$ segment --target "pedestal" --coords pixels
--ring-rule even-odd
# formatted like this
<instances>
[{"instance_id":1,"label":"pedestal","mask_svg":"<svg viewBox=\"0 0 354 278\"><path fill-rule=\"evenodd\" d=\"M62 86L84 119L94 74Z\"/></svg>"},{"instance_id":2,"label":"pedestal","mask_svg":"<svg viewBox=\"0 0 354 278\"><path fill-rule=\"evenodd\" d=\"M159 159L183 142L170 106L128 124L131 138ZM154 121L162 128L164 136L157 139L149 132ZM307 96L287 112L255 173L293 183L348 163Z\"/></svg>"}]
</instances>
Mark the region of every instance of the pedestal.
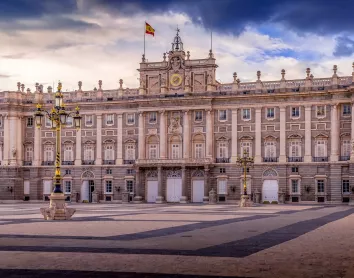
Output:
<instances>
[{"instance_id":1,"label":"pedestal","mask_svg":"<svg viewBox=\"0 0 354 278\"><path fill-rule=\"evenodd\" d=\"M204 196L203 199L203 203L209 203L209 196Z\"/></svg>"},{"instance_id":2,"label":"pedestal","mask_svg":"<svg viewBox=\"0 0 354 278\"><path fill-rule=\"evenodd\" d=\"M261 197L261 193L257 190L255 193L255 201L256 203L260 203Z\"/></svg>"},{"instance_id":3,"label":"pedestal","mask_svg":"<svg viewBox=\"0 0 354 278\"><path fill-rule=\"evenodd\" d=\"M252 206L252 202L249 197L248 195L241 195L241 198L240 207L250 207Z\"/></svg>"},{"instance_id":4,"label":"pedestal","mask_svg":"<svg viewBox=\"0 0 354 278\"><path fill-rule=\"evenodd\" d=\"M284 204L285 200L285 193L284 192L280 192L279 194L278 192L278 199L280 204Z\"/></svg>"},{"instance_id":5,"label":"pedestal","mask_svg":"<svg viewBox=\"0 0 354 278\"><path fill-rule=\"evenodd\" d=\"M143 199L142 196L135 196L133 199L134 203L142 203Z\"/></svg>"},{"instance_id":6,"label":"pedestal","mask_svg":"<svg viewBox=\"0 0 354 278\"><path fill-rule=\"evenodd\" d=\"M65 201L66 197L63 193L53 193L49 196L50 202L50 204L49 208L41 208L40 210L45 220L69 220L75 212L76 210L72 208L68 208L66 205Z\"/></svg>"},{"instance_id":7,"label":"pedestal","mask_svg":"<svg viewBox=\"0 0 354 278\"><path fill-rule=\"evenodd\" d=\"M92 203L98 203L98 193L94 192L92 194Z\"/></svg>"},{"instance_id":8,"label":"pedestal","mask_svg":"<svg viewBox=\"0 0 354 278\"><path fill-rule=\"evenodd\" d=\"M353 192L350 196L350 202L347 204L350 206L354 206L354 195Z\"/></svg>"},{"instance_id":9,"label":"pedestal","mask_svg":"<svg viewBox=\"0 0 354 278\"><path fill-rule=\"evenodd\" d=\"M129 192L127 191L123 191L122 194L122 203L129 203Z\"/></svg>"},{"instance_id":10,"label":"pedestal","mask_svg":"<svg viewBox=\"0 0 354 278\"><path fill-rule=\"evenodd\" d=\"M188 203L188 197L186 196L181 196L180 201L180 203Z\"/></svg>"},{"instance_id":11,"label":"pedestal","mask_svg":"<svg viewBox=\"0 0 354 278\"><path fill-rule=\"evenodd\" d=\"M214 189L212 189L209 193L209 204L216 204L217 202L217 195Z\"/></svg>"},{"instance_id":12,"label":"pedestal","mask_svg":"<svg viewBox=\"0 0 354 278\"><path fill-rule=\"evenodd\" d=\"M154 202L159 203L164 203L164 197L162 196L157 196L156 199L156 201Z\"/></svg>"}]
</instances>

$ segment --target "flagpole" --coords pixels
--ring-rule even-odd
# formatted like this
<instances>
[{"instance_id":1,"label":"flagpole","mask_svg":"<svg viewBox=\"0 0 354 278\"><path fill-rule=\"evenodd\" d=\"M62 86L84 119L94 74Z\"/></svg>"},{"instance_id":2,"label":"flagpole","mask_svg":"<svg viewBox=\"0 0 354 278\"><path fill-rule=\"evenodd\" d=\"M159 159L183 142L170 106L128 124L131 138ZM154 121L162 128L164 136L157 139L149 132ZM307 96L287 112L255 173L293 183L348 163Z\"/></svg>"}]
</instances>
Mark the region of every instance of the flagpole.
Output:
<instances>
[{"instance_id":1,"label":"flagpole","mask_svg":"<svg viewBox=\"0 0 354 278\"><path fill-rule=\"evenodd\" d=\"M145 42L146 28L146 22L145 20L144 31L144 59L145 57Z\"/></svg>"}]
</instances>

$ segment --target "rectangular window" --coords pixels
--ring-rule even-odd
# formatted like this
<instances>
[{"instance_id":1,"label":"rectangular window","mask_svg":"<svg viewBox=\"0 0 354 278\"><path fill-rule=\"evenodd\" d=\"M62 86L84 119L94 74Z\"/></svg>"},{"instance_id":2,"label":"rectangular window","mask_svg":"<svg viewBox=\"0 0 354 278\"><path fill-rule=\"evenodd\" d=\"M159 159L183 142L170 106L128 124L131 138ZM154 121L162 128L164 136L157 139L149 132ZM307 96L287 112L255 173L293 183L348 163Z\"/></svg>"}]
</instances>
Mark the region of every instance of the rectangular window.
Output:
<instances>
[{"instance_id":1,"label":"rectangular window","mask_svg":"<svg viewBox=\"0 0 354 278\"><path fill-rule=\"evenodd\" d=\"M65 191L65 194L70 194L71 192L71 181L65 181L65 189L64 187Z\"/></svg>"},{"instance_id":2,"label":"rectangular window","mask_svg":"<svg viewBox=\"0 0 354 278\"><path fill-rule=\"evenodd\" d=\"M45 126L46 128L50 128L52 125L52 123L50 119L46 116L44 117L45 119Z\"/></svg>"},{"instance_id":3,"label":"rectangular window","mask_svg":"<svg viewBox=\"0 0 354 278\"><path fill-rule=\"evenodd\" d=\"M106 124L109 125L113 125L114 123L114 115L112 114L107 114L106 117Z\"/></svg>"},{"instance_id":4,"label":"rectangular window","mask_svg":"<svg viewBox=\"0 0 354 278\"><path fill-rule=\"evenodd\" d=\"M86 115L85 118L85 125L88 126L92 126L93 124L93 115Z\"/></svg>"},{"instance_id":5,"label":"rectangular window","mask_svg":"<svg viewBox=\"0 0 354 278\"><path fill-rule=\"evenodd\" d=\"M28 117L27 120L27 127L33 127L33 117Z\"/></svg>"},{"instance_id":6,"label":"rectangular window","mask_svg":"<svg viewBox=\"0 0 354 278\"><path fill-rule=\"evenodd\" d=\"M112 169L106 169L106 174L108 175L112 175Z\"/></svg>"},{"instance_id":7,"label":"rectangular window","mask_svg":"<svg viewBox=\"0 0 354 278\"><path fill-rule=\"evenodd\" d=\"M127 171L127 174L132 175L130 174L134 174L134 173L133 169L127 169L126 173Z\"/></svg>"},{"instance_id":8,"label":"rectangular window","mask_svg":"<svg viewBox=\"0 0 354 278\"><path fill-rule=\"evenodd\" d=\"M298 167L293 167L291 168L292 172L293 173L298 173Z\"/></svg>"},{"instance_id":9,"label":"rectangular window","mask_svg":"<svg viewBox=\"0 0 354 278\"><path fill-rule=\"evenodd\" d=\"M32 161L33 159L33 147L31 146L27 146L26 148L25 157L25 161Z\"/></svg>"},{"instance_id":10,"label":"rectangular window","mask_svg":"<svg viewBox=\"0 0 354 278\"><path fill-rule=\"evenodd\" d=\"M227 147L226 143L219 142L221 143L219 143L218 156L219 154L218 158L227 158Z\"/></svg>"},{"instance_id":11,"label":"rectangular window","mask_svg":"<svg viewBox=\"0 0 354 278\"><path fill-rule=\"evenodd\" d=\"M134 192L133 189L134 191L133 185L133 181L131 180L126 180L126 189L129 193L133 193Z\"/></svg>"},{"instance_id":12,"label":"rectangular window","mask_svg":"<svg viewBox=\"0 0 354 278\"><path fill-rule=\"evenodd\" d=\"M316 157L326 157L327 155L326 141L324 140L317 140L315 143L316 148L315 149L315 153Z\"/></svg>"},{"instance_id":13,"label":"rectangular window","mask_svg":"<svg viewBox=\"0 0 354 278\"><path fill-rule=\"evenodd\" d=\"M350 140L343 140L342 142L341 155L344 156L350 156L351 149L351 145Z\"/></svg>"},{"instance_id":14,"label":"rectangular window","mask_svg":"<svg viewBox=\"0 0 354 278\"><path fill-rule=\"evenodd\" d=\"M73 146L71 145L65 145L64 148L64 161L72 161L74 160L73 155Z\"/></svg>"},{"instance_id":15,"label":"rectangular window","mask_svg":"<svg viewBox=\"0 0 354 278\"><path fill-rule=\"evenodd\" d=\"M244 156L252 156L252 153L251 142L241 142L241 154L239 154L243 157Z\"/></svg>"},{"instance_id":16,"label":"rectangular window","mask_svg":"<svg viewBox=\"0 0 354 278\"><path fill-rule=\"evenodd\" d=\"M219 110L219 121L226 121L227 119L227 111L225 110Z\"/></svg>"},{"instance_id":17,"label":"rectangular window","mask_svg":"<svg viewBox=\"0 0 354 278\"><path fill-rule=\"evenodd\" d=\"M299 180L291 180L291 185L292 187L291 186L292 193L299 193Z\"/></svg>"},{"instance_id":18,"label":"rectangular window","mask_svg":"<svg viewBox=\"0 0 354 278\"><path fill-rule=\"evenodd\" d=\"M324 117L325 115L325 106L317 106L316 109L317 112L316 113L317 117Z\"/></svg>"},{"instance_id":19,"label":"rectangular window","mask_svg":"<svg viewBox=\"0 0 354 278\"><path fill-rule=\"evenodd\" d=\"M267 112L266 117L269 119L274 119L275 115L275 109L273 108L267 108Z\"/></svg>"},{"instance_id":20,"label":"rectangular window","mask_svg":"<svg viewBox=\"0 0 354 278\"><path fill-rule=\"evenodd\" d=\"M84 151L84 160L90 160L88 161L92 160L90 161L94 160L94 147L91 145L86 145Z\"/></svg>"},{"instance_id":21,"label":"rectangular window","mask_svg":"<svg viewBox=\"0 0 354 278\"><path fill-rule=\"evenodd\" d=\"M179 159L180 157L180 145L178 144L172 144L172 159Z\"/></svg>"},{"instance_id":22,"label":"rectangular window","mask_svg":"<svg viewBox=\"0 0 354 278\"><path fill-rule=\"evenodd\" d=\"M276 143L272 141L267 141L269 142L265 142L265 157L268 158L275 158L276 156Z\"/></svg>"},{"instance_id":23,"label":"rectangular window","mask_svg":"<svg viewBox=\"0 0 354 278\"><path fill-rule=\"evenodd\" d=\"M112 181L106 181L105 187L106 191L106 193L112 193Z\"/></svg>"},{"instance_id":24,"label":"rectangular window","mask_svg":"<svg viewBox=\"0 0 354 278\"><path fill-rule=\"evenodd\" d=\"M149 123L153 124L157 122L157 113L155 112L150 112L149 115Z\"/></svg>"},{"instance_id":25,"label":"rectangular window","mask_svg":"<svg viewBox=\"0 0 354 278\"><path fill-rule=\"evenodd\" d=\"M70 116L68 116L66 122L66 126L69 127L73 126L73 118Z\"/></svg>"},{"instance_id":26,"label":"rectangular window","mask_svg":"<svg viewBox=\"0 0 354 278\"><path fill-rule=\"evenodd\" d=\"M127 114L127 124L129 125L133 125L135 122L135 114Z\"/></svg>"},{"instance_id":27,"label":"rectangular window","mask_svg":"<svg viewBox=\"0 0 354 278\"><path fill-rule=\"evenodd\" d=\"M345 193L350 193L350 191L349 180L342 180L342 192Z\"/></svg>"},{"instance_id":28,"label":"rectangular window","mask_svg":"<svg viewBox=\"0 0 354 278\"><path fill-rule=\"evenodd\" d=\"M294 118L299 118L300 116L300 108L298 107L292 107L291 117Z\"/></svg>"},{"instance_id":29,"label":"rectangular window","mask_svg":"<svg viewBox=\"0 0 354 278\"><path fill-rule=\"evenodd\" d=\"M195 146L195 158L203 158L203 144L201 143L196 143Z\"/></svg>"},{"instance_id":30,"label":"rectangular window","mask_svg":"<svg viewBox=\"0 0 354 278\"><path fill-rule=\"evenodd\" d=\"M226 180L218 180L217 194L219 194L226 195L227 193L227 184Z\"/></svg>"},{"instance_id":31,"label":"rectangular window","mask_svg":"<svg viewBox=\"0 0 354 278\"><path fill-rule=\"evenodd\" d=\"M226 169L224 168L219 168L219 172L222 173L226 173Z\"/></svg>"},{"instance_id":32,"label":"rectangular window","mask_svg":"<svg viewBox=\"0 0 354 278\"><path fill-rule=\"evenodd\" d=\"M195 121L202 121L203 119L203 112L201 111L195 111Z\"/></svg>"},{"instance_id":33,"label":"rectangular window","mask_svg":"<svg viewBox=\"0 0 354 278\"><path fill-rule=\"evenodd\" d=\"M346 116L351 115L351 105L349 104L343 104L343 116Z\"/></svg>"},{"instance_id":34,"label":"rectangular window","mask_svg":"<svg viewBox=\"0 0 354 278\"><path fill-rule=\"evenodd\" d=\"M114 152L113 145L106 145L105 148L105 153L104 151L105 159L106 160L114 160Z\"/></svg>"},{"instance_id":35,"label":"rectangular window","mask_svg":"<svg viewBox=\"0 0 354 278\"><path fill-rule=\"evenodd\" d=\"M157 159L157 145L150 145L149 148L149 158L152 159Z\"/></svg>"},{"instance_id":36,"label":"rectangular window","mask_svg":"<svg viewBox=\"0 0 354 278\"><path fill-rule=\"evenodd\" d=\"M48 161L54 161L53 154L53 147L51 146L46 146L45 149L45 159L43 160Z\"/></svg>"},{"instance_id":37,"label":"rectangular window","mask_svg":"<svg viewBox=\"0 0 354 278\"><path fill-rule=\"evenodd\" d=\"M71 175L71 170L70 169L66 169L65 171L65 175Z\"/></svg>"},{"instance_id":38,"label":"rectangular window","mask_svg":"<svg viewBox=\"0 0 354 278\"><path fill-rule=\"evenodd\" d=\"M126 145L126 154L125 159L128 160L135 160L135 146L133 144L130 144Z\"/></svg>"},{"instance_id":39,"label":"rectangular window","mask_svg":"<svg viewBox=\"0 0 354 278\"><path fill-rule=\"evenodd\" d=\"M324 184L324 180L317 180L317 192L320 193L324 193L325 191Z\"/></svg>"},{"instance_id":40,"label":"rectangular window","mask_svg":"<svg viewBox=\"0 0 354 278\"><path fill-rule=\"evenodd\" d=\"M289 142L290 148L289 153L289 157L301 157L301 141L291 141Z\"/></svg>"},{"instance_id":41,"label":"rectangular window","mask_svg":"<svg viewBox=\"0 0 354 278\"><path fill-rule=\"evenodd\" d=\"M251 118L251 114L250 109L243 109L242 112L242 116L243 120L250 120Z\"/></svg>"}]
</instances>

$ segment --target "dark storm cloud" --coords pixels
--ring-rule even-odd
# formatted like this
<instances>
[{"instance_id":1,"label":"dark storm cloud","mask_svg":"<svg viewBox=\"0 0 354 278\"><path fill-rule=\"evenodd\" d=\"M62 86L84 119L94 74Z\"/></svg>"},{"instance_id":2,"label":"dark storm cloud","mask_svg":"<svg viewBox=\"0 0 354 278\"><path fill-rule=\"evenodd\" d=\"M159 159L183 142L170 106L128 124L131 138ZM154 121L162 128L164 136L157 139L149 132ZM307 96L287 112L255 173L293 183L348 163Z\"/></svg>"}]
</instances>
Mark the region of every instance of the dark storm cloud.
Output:
<instances>
[{"instance_id":1,"label":"dark storm cloud","mask_svg":"<svg viewBox=\"0 0 354 278\"><path fill-rule=\"evenodd\" d=\"M341 36L337 38L336 42L336 46L335 50L333 54L336 56L351 56L354 52L354 40L344 36Z\"/></svg>"}]
</instances>

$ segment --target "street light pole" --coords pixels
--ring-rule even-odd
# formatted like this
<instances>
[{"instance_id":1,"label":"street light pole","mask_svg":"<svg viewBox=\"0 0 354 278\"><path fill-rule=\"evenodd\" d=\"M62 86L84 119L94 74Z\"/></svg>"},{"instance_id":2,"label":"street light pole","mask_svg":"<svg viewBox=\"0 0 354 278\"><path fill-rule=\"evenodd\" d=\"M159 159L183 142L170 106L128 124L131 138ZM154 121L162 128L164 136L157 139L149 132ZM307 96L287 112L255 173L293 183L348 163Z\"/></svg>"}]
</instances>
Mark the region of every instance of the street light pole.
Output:
<instances>
[{"instance_id":1,"label":"street light pole","mask_svg":"<svg viewBox=\"0 0 354 278\"><path fill-rule=\"evenodd\" d=\"M249 167L253 167L254 163L254 159L253 157L249 157L248 152L245 151L243 154L243 157L237 157L236 162L237 166L242 167L243 169L244 174L243 183L243 194L241 197L241 201L240 206L243 207L250 206L249 197L247 193L247 168Z\"/></svg>"}]
</instances>

